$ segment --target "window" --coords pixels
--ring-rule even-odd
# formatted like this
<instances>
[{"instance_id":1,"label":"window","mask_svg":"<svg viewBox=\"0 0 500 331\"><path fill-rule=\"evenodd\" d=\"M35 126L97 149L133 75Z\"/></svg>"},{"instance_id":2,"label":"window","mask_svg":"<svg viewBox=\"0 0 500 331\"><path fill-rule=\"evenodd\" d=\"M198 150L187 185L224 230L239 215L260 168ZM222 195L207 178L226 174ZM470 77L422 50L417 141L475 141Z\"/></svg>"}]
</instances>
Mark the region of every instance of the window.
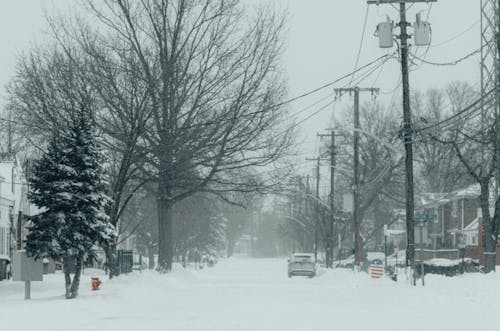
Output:
<instances>
[{"instance_id":1,"label":"window","mask_svg":"<svg viewBox=\"0 0 500 331\"><path fill-rule=\"evenodd\" d=\"M7 236L7 229L3 227L0 227L0 255L6 255L8 254L7 247L8 243Z\"/></svg>"},{"instance_id":2,"label":"window","mask_svg":"<svg viewBox=\"0 0 500 331\"><path fill-rule=\"evenodd\" d=\"M451 217L456 218L458 215L458 205L457 200L454 200L453 202L452 200L451 216Z\"/></svg>"},{"instance_id":3,"label":"window","mask_svg":"<svg viewBox=\"0 0 500 331\"><path fill-rule=\"evenodd\" d=\"M476 245L477 243L477 236L472 236L471 241L472 241L472 245Z\"/></svg>"}]
</instances>

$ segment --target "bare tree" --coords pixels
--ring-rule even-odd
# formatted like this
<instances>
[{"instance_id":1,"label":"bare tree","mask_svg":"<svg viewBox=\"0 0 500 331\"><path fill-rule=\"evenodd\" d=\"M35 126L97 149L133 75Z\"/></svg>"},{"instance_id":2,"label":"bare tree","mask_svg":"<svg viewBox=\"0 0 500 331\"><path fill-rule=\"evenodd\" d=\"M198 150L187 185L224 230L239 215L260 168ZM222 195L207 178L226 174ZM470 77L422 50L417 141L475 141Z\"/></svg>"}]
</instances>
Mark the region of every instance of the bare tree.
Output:
<instances>
[{"instance_id":1,"label":"bare tree","mask_svg":"<svg viewBox=\"0 0 500 331\"><path fill-rule=\"evenodd\" d=\"M443 193L447 193L471 184L473 180L462 165L453 148L452 145L442 144L428 136L419 136L415 146L418 178L421 183L420 188L426 192ZM413 108L415 111L415 123L418 123L416 127L421 126L425 127L430 123L435 123L443 120L448 116L470 104L478 95L467 83L453 82L444 90L432 89L428 91L424 95L418 92L413 95ZM438 126L433 129L432 135L442 139L453 140L457 140L458 130L451 131L442 131ZM454 124L455 129L464 128L467 122L458 122Z\"/></svg>"},{"instance_id":2,"label":"bare tree","mask_svg":"<svg viewBox=\"0 0 500 331\"><path fill-rule=\"evenodd\" d=\"M43 147L43 141L54 131L63 130L68 126L67 119L82 105L74 100L85 93L89 95L85 100L97 123L107 150L109 165L107 169L110 180L109 194L113 201L106 210L112 224L116 226L128 202L136 191L147 181L138 173L142 166L141 155L137 147L144 132L144 128L148 119L147 96L141 87L141 83L133 74L134 60L123 53L118 57L113 57L104 51L96 39L90 37L84 25L80 25L81 39L63 38L58 30L54 28L55 44L45 48L34 48L30 54L18 60L17 73L8 86L9 98L9 110L14 111L16 115L9 123L13 123L19 128L19 132L29 132L30 136L23 135L25 139L39 148ZM111 277L118 274L116 259L115 245L105 248Z\"/></svg>"},{"instance_id":3,"label":"bare tree","mask_svg":"<svg viewBox=\"0 0 500 331\"><path fill-rule=\"evenodd\" d=\"M489 198L491 181L494 177L497 163L495 150L498 144L495 122L493 90L483 98L476 94L477 99L467 105L460 103L452 109L453 113L446 119L428 125L420 129L420 132L428 135L440 143L450 146L466 171L480 186L480 202L483 226L482 241L484 255L483 259L486 273L495 270L496 260L496 246L498 234L498 228L495 222L498 217L498 211L495 211L495 216L491 218ZM453 85L451 89L453 95L449 98L454 102L463 101L464 91L453 91ZM442 134L437 135L436 131ZM474 90L469 87L469 91Z\"/></svg>"},{"instance_id":4,"label":"bare tree","mask_svg":"<svg viewBox=\"0 0 500 331\"><path fill-rule=\"evenodd\" d=\"M283 115L282 109L275 107L285 91L279 63L284 19L269 8L259 8L252 19L246 15L238 1L151 0L138 3L125 0L107 0L101 3L89 1L90 10L102 24L101 39L113 40L136 57L140 66L134 74L141 79L148 94L151 119L148 123L143 148L146 163L143 169L158 182L159 238L159 270L170 271L174 252L172 233L173 219L172 208L175 203L203 189L221 195L229 191L249 188L248 183L225 175L249 167L266 166L280 158L289 146L289 136L278 132Z\"/></svg>"}]
</instances>

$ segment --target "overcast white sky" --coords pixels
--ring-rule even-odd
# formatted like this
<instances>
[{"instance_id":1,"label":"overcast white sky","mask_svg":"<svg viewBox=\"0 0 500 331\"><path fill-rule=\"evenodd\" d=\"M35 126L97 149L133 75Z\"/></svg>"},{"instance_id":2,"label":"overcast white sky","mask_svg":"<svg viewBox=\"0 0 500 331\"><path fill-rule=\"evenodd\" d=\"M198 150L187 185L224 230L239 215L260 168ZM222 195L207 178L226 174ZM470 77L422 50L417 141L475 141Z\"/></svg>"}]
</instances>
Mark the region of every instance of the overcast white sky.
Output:
<instances>
[{"instance_id":1,"label":"overcast white sky","mask_svg":"<svg viewBox=\"0 0 500 331\"><path fill-rule=\"evenodd\" d=\"M275 2L288 8L290 15L288 24L287 47L284 57L284 61L290 88L289 96L294 96L315 88L352 71L359 45L367 6L365 0L265 0ZM15 1L3 1L0 13L0 38L2 45L0 52L0 85L4 86L13 74L17 54L28 48L30 43L43 36L41 32L45 26L43 6L65 8L76 4L78 0L17 0ZM433 32L433 44L439 44L460 34L472 26L470 30L454 40L437 47L431 47L427 55L428 61L447 62L458 58L479 48L480 43L479 24L479 0L441 0L433 4L429 17ZM424 90L431 87L441 87L452 81L465 79L473 84L479 81L479 55L471 59L452 67L438 67L425 65L410 74L411 87ZM362 65L388 52L378 48L377 40L373 35L377 23L385 20L385 16L389 15L393 20L397 20L398 12L389 5L370 6L366 31L359 64ZM322 131L329 126L331 115L331 106L301 125L302 136L306 142L302 149L305 153L298 157L315 156L314 145L316 132ZM399 64L395 60L391 60L379 71L365 80L360 87L379 87L384 91L389 91L395 88L400 76ZM305 106L319 100L333 89L329 89L292 105L294 114ZM430 7L426 4L416 4L409 9L408 17L411 22L415 21L415 14L420 11L425 18ZM339 111L343 110L352 100L347 96L335 107ZM299 121L318 109L319 105L296 116ZM395 97L398 102L401 98L399 90ZM426 50L418 50L421 55Z\"/></svg>"}]
</instances>

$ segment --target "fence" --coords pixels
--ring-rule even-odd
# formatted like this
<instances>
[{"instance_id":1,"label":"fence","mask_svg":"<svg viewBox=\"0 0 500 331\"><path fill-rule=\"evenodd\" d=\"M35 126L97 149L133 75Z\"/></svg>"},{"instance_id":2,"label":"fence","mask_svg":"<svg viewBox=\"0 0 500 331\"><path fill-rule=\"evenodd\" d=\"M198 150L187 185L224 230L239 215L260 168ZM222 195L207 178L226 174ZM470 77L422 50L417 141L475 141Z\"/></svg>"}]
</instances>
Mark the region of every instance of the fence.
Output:
<instances>
[{"instance_id":1,"label":"fence","mask_svg":"<svg viewBox=\"0 0 500 331\"><path fill-rule=\"evenodd\" d=\"M120 273L131 273L133 268L133 251L131 250L118 250L118 264L119 262Z\"/></svg>"}]
</instances>

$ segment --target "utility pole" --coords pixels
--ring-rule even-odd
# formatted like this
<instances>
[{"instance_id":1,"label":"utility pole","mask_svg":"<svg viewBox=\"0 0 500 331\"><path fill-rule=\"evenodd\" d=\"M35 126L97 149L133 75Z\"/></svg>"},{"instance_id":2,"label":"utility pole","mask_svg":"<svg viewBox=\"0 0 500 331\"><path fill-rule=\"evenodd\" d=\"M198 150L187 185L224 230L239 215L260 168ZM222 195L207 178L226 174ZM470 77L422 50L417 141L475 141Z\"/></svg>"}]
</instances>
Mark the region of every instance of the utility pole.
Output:
<instances>
[{"instance_id":1,"label":"utility pole","mask_svg":"<svg viewBox=\"0 0 500 331\"><path fill-rule=\"evenodd\" d=\"M314 241L314 252L315 260L317 261L318 248L319 236L319 202L320 172L320 157L319 154L317 158L306 158L307 161L316 161L316 184L315 195L317 200L315 203L315 220Z\"/></svg>"},{"instance_id":2,"label":"utility pole","mask_svg":"<svg viewBox=\"0 0 500 331\"><path fill-rule=\"evenodd\" d=\"M344 93L354 93L354 168L353 196L354 200L353 213L354 249L355 253L355 265L359 266L362 260L362 255L361 253L362 249L360 231L361 220L360 209L361 205L360 176L359 144L359 131L360 127L359 110L359 96L360 92L369 92L373 95L379 92L379 88L363 88L356 87L352 88L339 88L334 90L338 95L342 95Z\"/></svg>"},{"instance_id":3,"label":"utility pole","mask_svg":"<svg viewBox=\"0 0 500 331\"><path fill-rule=\"evenodd\" d=\"M331 135L330 158L330 213L329 240L329 265L326 266L329 268L333 268L333 260L334 240L335 208L335 202L334 187L335 173L336 157L335 159L336 154L335 149L335 133L332 129Z\"/></svg>"},{"instance_id":4,"label":"utility pole","mask_svg":"<svg viewBox=\"0 0 500 331\"><path fill-rule=\"evenodd\" d=\"M495 66L496 78L496 94L495 119L495 123L496 137L494 145L496 156L496 175L495 173L496 181L496 199L500 199L500 0L497 0L496 10L495 13L496 13L495 17L497 26L496 29L496 46L497 46ZM498 227L498 223L496 226Z\"/></svg>"},{"instance_id":5,"label":"utility pole","mask_svg":"<svg viewBox=\"0 0 500 331\"><path fill-rule=\"evenodd\" d=\"M335 145L335 132L333 131L329 134L318 134L319 137L327 137L331 139L329 148L330 170L330 192L329 196L330 216L327 229L327 235L326 260L326 268L333 268L333 260L334 256L333 252L334 248L335 228L335 203L334 186L336 158Z\"/></svg>"},{"instance_id":6,"label":"utility pole","mask_svg":"<svg viewBox=\"0 0 500 331\"><path fill-rule=\"evenodd\" d=\"M405 149L406 195L406 217L407 239L406 265L410 267L413 274L412 280L412 284L416 286L415 272L415 233L414 204L413 156L412 131L410 100L409 73L408 62L409 45L408 41L411 37L407 31L407 27L411 25L406 20L406 4L437 2L437 0L368 0L367 4L394 4L399 3L400 22L398 24L400 31L399 38L401 42L400 53L401 51L401 64L403 92L403 118L404 122L403 129L403 137Z\"/></svg>"},{"instance_id":7,"label":"utility pole","mask_svg":"<svg viewBox=\"0 0 500 331\"><path fill-rule=\"evenodd\" d=\"M305 207L305 214L308 218L310 214L311 216L311 208L310 197L311 193L310 182L310 176L311 175L307 174L306 179L306 184ZM311 246L307 245L307 249L311 248L309 247ZM309 240L307 240L307 244L309 244ZM307 233L310 234L310 232ZM311 237L307 238L310 239L310 238Z\"/></svg>"}]
</instances>

